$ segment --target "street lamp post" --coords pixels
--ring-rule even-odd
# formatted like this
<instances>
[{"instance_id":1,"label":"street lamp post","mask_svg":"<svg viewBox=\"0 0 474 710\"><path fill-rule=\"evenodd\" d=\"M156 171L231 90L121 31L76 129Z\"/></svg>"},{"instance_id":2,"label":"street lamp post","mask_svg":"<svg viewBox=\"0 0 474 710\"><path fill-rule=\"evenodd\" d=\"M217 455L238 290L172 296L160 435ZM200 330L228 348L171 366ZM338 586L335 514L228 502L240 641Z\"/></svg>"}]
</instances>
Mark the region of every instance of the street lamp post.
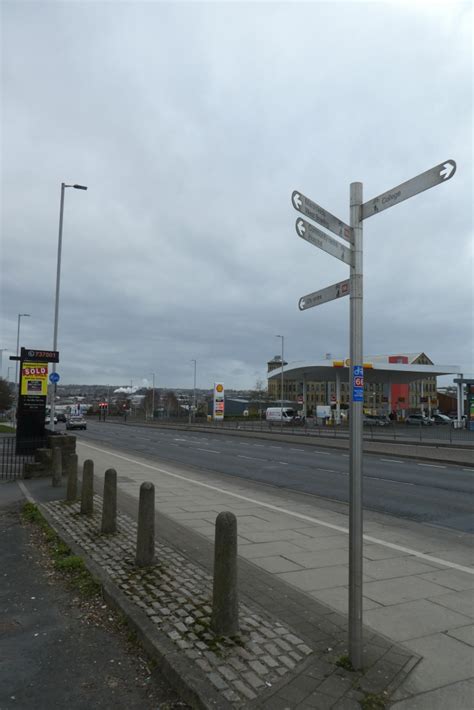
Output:
<instances>
[{"instance_id":1,"label":"street lamp post","mask_svg":"<svg viewBox=\"0 0 474 710\"><path fill-rule=\"evenodd\" d=\"M283 402L284 380L284 335L276 335L277 338L281 338L281 426L283 421Z\"/></svg>"},{"instance_id":2,"label":"street lamp post","mask_svg":"<svg viewBox=\"0 0 474 710\"><path fill-rule=\"evenodd\" d=\"M16 354L17 359L19 356L20 328L20 322L22 317L30 317L30 314L25 313L21 313L18 316L17 335ZM15 384L18 384L18 359L15 364Z\"/></svg>"},{"instance_id":3,"label":"street lamp post","mask_svg":"<svg viewBox=\"0 0 474 710\"><path fill-rule=\"evenodd\" d=\"M3 369L3 352L8 352L8 349L4 348L0 348L0 378L2 377Z\"/></svg>"},{"instance_id":4,"label":"street lamp post","mask_svg":"<svg viewBox=\"0 0 474 710\"><path fill-rule=\"evenodd\" d=\"M64 202L64 198L65 188L69 187L73 187L74 189L87 190L87 186L75 184L72 185L61 183L60 212L59 219L58 242L57 265L56 281L55 304L54 324L53 343L53 351L57 351L58 322L59 306L60 284L61 263L62 241L63 224ZM54 431L55 427L54 421L55 413L55 406L56 382L52 386L52 391L50 417L50 422L51 430ZM56 363L52 363L52 373L56 372Z\"/></svg>"},{"instance_id":5,"label":"street lamp post","mask_svg":"<svg viewBox=\"0 0 474 710\"><path fill-rule=\"evenodd\" d=\"M197 362L195 358L190 361L194 363L194 370L193 391L193 421L195 421L196 407L196 368Z\"/></svg>"},{"instance_id":6,"label":"street lamp post","mask_svg":"<svg viewBox=\"0 0 474 710\"><path fill-rule=\"evenodd\" d=\"M152 420L154 420L155 402L155 374L154 372L149 374L153 375L152 376Z\"/></svg>"}]
</instances>

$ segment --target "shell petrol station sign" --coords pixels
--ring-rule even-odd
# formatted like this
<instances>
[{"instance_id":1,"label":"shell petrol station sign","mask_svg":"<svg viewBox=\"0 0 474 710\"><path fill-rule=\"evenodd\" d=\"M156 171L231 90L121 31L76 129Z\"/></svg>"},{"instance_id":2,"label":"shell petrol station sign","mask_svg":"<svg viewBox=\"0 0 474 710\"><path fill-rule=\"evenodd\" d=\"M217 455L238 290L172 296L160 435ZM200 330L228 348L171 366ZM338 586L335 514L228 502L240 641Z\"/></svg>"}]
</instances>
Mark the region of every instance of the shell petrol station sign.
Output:
<instances>
[{"instance_id":1,"label":"shell petrol station sign","mask_svg":"<svg viewBox=\"0 0 474 710\"><path fill-rule=\"evenodd\" d=\"M214 383L213 409L213 416L214 420L224 420L224 394L225 392L223 383L219 382L220 383Z\"/></svg>"}]
</instances>

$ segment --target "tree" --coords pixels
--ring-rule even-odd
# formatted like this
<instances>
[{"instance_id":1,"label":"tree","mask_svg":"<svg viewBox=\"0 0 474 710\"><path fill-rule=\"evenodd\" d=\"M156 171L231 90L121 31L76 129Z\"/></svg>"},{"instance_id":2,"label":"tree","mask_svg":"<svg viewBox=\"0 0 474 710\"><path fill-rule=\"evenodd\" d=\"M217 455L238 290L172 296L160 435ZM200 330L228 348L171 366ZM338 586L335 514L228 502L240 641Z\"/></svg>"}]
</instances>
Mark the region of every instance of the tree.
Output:
<instances>
[{"instance_id":1,"label":"tree","mask_svg":"<svg viewBox=\"0 0 474 710\"><path fill-rule=\"evenodd\" d=\"M10 390L10 387L8 382L2 378L0 378L0 412L8 411L11 407L13 402L13 396Z\"/></svg>"}]
</instances>

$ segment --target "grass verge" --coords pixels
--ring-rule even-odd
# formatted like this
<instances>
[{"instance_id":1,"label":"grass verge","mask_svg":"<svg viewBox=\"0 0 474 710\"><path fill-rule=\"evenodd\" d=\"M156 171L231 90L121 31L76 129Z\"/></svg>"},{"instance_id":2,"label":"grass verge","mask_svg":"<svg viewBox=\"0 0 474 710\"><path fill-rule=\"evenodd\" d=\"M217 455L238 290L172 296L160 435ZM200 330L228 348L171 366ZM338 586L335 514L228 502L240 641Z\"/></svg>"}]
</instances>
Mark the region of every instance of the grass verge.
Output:
<instances>
[{"instance_id":1,"label":"grass verge","mask_svg":"<svg viewBox=\"0 0 474 710\"><path fill-rule=\"evenodd\" d=\"M43 516L36 505L28 502L22 508L22 519L38 526L41 530L55 569L67 581L68 585L84 597L88 598L100 596L102 590L101 586L88 571L81 557L72 554L71 549L62 541Z\"/></svg>"}]
</instances>

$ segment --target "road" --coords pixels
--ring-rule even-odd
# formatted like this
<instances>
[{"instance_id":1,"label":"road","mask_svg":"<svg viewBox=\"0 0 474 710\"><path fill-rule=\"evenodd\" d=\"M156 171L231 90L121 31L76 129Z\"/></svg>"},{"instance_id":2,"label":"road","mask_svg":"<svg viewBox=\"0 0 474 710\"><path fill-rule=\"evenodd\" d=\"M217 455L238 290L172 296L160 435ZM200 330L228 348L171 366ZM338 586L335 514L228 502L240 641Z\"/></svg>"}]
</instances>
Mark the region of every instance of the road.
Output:
<instances>
[{"instance_id":1,"label":"road","mask_svg":"<svg viewBox=\"0 0 474 710\"><path fill-rule=\"evenodd\" d=\"M276 440L266 441L218 434L147 428L127 423L93 422L89 420L87 431L75 432L81 440L101 443L131 454L135 454L251 480L339 501L348 501L348 477L349 455L344 452L307 445L299 441L287 443ZM474 532L474 468L425 462L388 456L364 454L364 508L464 532Z\"/></svg>"}]
</instances>

